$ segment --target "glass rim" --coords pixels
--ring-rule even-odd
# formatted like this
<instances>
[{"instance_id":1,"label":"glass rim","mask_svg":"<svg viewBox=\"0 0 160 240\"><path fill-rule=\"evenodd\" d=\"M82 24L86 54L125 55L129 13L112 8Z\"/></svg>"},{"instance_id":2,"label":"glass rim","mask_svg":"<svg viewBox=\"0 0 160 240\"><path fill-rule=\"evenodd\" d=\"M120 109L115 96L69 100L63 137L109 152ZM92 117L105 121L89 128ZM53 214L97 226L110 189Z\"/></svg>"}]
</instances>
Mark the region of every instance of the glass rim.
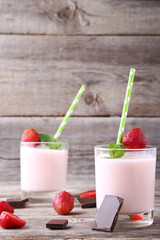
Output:
<instances>
[{"instance_id":1,"label":"glass rim","mask_svg":"<svg viewBox=\"0 0 160 240\"><path fill-rule=\"evenodd\" d=\"M55 142L22 142L21 140L20 145L21 146L27 146L28 145L29 146L34 144L38 146L39 145L44 145L42 144L46 145L44 144L53 145L51 144L57 145L61 144L67 147L68 149L69 145L69 144L67 140L61 140L63 141Z\"/></svg>"},{"instance_id":2,"label":"glass rim","mask_svg":"<svg viewBox=\"0 0 160 240\"><path fill-rule=\"evenodd\" d=\"M24 144L54 144L67 143L68 145L68 141L66 140L61 140L63 141L53 142L22 142L22 141L19 143Z\"/></svg>"},{"instance_id":3,"label":"glass rim","mask_svg":"<svg viewBox=\"0 0 160 240\"><path fill-rule=\"evenodd\" d=\"M98 145L94 147L96 148L94 149L99 150L104 150L111 151L109 150L122 151L144 151L155 150L158 148L156 146L152 145L147 145L146 147L142 148L137 148L135 149L131 148L133 149L129 148L119 149L112 148L108 148L108 145Z\"/></svg>"}]
</instances>

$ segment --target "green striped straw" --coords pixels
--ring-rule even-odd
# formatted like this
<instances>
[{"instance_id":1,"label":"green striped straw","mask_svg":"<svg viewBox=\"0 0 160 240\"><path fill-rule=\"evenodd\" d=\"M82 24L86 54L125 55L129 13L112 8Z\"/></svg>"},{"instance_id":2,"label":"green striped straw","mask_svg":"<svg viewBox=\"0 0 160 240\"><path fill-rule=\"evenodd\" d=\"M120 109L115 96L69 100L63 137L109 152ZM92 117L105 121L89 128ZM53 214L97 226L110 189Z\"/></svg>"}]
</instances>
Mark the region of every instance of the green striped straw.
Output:
<instances>
[{"instance_id":1,"label":"green striped straw","mask_svg":"<svg viewBox=\"0 0 160 240\"><path fill-rule=\"evenodd\" d=\"M131 94L134 78L135 73L135 69L133 68L131 68L130 71L128 80L128 84L126 92L125 99L123 107L122 116L121 115L121 120L119 128L117 140L117 144L120 144L122 140L123 135L126 121L128 110L130 100L131 96Z\"/></svg>"},{"instance_id":2,"label":"green striped straw","mask_svg":"<svg viewBox=\"0 0 160 240\"><path fill-rule=\"evenodd\" d=\"M86 86L84 85L82 85L77 94L71 105L66 114L57 131L55 135L54 136L54 140L57 141L66 124L73 111L77 104L80 98L85 90Z\"/></svg>"}]
</instances>

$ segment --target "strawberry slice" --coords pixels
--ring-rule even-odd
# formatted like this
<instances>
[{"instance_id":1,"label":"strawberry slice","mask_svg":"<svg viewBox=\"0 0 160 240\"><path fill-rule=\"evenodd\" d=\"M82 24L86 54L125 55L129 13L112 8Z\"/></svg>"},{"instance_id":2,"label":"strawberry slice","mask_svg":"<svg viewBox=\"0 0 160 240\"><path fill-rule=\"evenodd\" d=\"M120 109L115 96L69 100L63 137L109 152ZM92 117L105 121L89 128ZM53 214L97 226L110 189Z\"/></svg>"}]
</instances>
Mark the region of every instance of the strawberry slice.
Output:
<instances>
[{"instance_id":1,"label":"strawberry slice","mask_svg":"<svg viewBox=\"0 0 160 240\"><path fill-rule=\"evenodd\" d=\"M139 214L129 215L129 216L132 221L138 221L143 219L143 215L145 214L141 213L143 214Z\"/></svg>"},{"instance_id":2,"label":"strawberry slice","mask_svg":"<svg viewBox=\"0 0 160 240\"><path fill-rule=\"evenodd\" d=\"M135 128L131 129L128 133L123 136L122 141L123 145L127 148L136 149L144 148L147 144L147 140L141 129L142 128Z\"/></svg>"},{"instance_id":3,"label":"strawberry slice","mask_svg":"<svg viewBox=\"0 0 160 240\"><path fill-rule=\"evenodd\" d=\"M96 197L96 190L91 190L89 191L85 191L87 192L80 193L80 198L87 198L92 197Z\"/></svg>"},{"instance_id":4,"label":"strawberry slice","mask_svg":"<svg viewBox=\"0 0 160 240\"><path fill-rule=\"evenodd\" d=\"M6 229L13 228L18 228L23 227L26 223L27 222L21 219L15 215L9 212L3 211L0 216L0 225L1 227Z\"/></svg>"},{"instance_id":5,"label":"strawberry slice","mask_svg":"<svg viewBox=\"0 0 160 240\"><path fill-rule=\"evenodd\" d=\"M4 211L10 212L13 213L14 212L14 208L8 204L8 203L4 201L0 201L0 214Z\"/></svg>"}]
</instances>

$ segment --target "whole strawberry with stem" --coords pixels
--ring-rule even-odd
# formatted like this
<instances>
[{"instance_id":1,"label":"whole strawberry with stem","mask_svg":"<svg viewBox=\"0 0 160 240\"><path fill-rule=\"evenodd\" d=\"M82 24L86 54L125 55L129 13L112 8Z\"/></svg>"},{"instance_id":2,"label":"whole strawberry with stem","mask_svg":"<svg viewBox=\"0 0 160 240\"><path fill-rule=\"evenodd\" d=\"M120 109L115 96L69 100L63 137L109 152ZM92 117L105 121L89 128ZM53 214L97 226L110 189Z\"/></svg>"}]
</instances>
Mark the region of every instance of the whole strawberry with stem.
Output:
<instances>
[{"instance_id":1,"label":"whole strawberry with stem","mask_svg":"<svg viewBox=\"0 0 160 240\"><path fill-rule=\"evenodd\" d=\"M147 140L141 129L141 128L136 127L136 128L131 129L128 133L123 136L122 141L123 145L127 148L133 149L137 149L144 148L147 144Z\"/></svg>"},{"instance_id":2,"label":"whole strawberry with stem","mask_svg":"<svg viewBox=\"0 0 160 240\"><path fill-rule=\"evenodd\" d=\"M54 196L53 201L53 207L56 212L61 215L65 215L69 213L74 207L74 198L69 192L63 191L59 193Z\"/></svg>"}]
</instances>

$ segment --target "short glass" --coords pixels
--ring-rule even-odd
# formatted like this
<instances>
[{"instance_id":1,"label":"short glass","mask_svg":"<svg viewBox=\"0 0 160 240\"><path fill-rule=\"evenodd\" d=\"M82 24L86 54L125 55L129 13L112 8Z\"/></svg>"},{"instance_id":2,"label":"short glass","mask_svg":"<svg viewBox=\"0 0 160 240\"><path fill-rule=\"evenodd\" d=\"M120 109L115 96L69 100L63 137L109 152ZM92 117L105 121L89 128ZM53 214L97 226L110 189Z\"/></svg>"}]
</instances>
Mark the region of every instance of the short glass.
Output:
<instances>
[{"instance_id":1,"label":"short glass","mask_svg":"<svg viewBox=\"0 0 160 240\"><path fill-rule=\"evenodd\" d=\"M114 149L115 154L118 151L125 151L123 157L119 158L113 158L109 155L109 151L113 149L108 149L107 145L95 146L95 161L96 183L96 198L97 208L99 208L102 202L105 195L115 195L124 199L123 205L120 212L117 224L120 227L131 228L148 226L153 223L154 205L155 176L156 164L156 147L152 146L148 146L142 149Z\"/></svg>"},{"instance_id":2,"label":"short glass","mask_svg":"<svg viewBox=\"0 0 160 240\"><path fill-rule=\"evenodd\" d=\"M62 190L66 188L67 171L68 157L68 144L66 140L62 142L53 142L55 143L47 142L49 143L43 142L38 143L28 142L21 142L20 147L20 158L21 186L22 196L26 197L30 197L37 198L53 196L52 192L53 193Z\"/></svg>"}]
</instances>

